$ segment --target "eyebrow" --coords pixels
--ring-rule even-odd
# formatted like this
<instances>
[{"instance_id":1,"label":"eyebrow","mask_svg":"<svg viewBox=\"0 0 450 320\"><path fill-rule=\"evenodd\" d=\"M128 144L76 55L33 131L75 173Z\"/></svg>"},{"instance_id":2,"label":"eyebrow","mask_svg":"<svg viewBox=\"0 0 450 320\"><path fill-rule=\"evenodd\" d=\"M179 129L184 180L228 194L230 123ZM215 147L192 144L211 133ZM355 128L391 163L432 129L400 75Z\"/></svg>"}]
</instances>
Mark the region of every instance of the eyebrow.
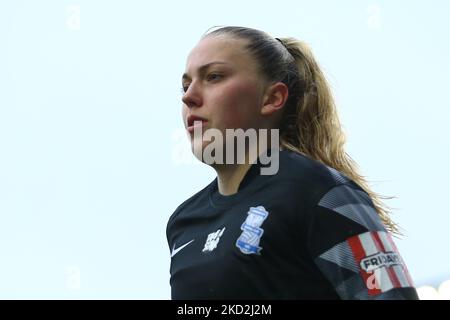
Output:
<instances>
[{"instance_id":1,"label":"eyebrow","mask_svg":"<svg viewBox=\"0 0 450 320\"><path fill-rule=\"evenodd\" d=\"M214 61L209 63L208 63L198 68L198 72L201 74L205 72L205 70L211 66L211 65L216 64L227 64L229 63L218 61ZM186 73L185 72L182 76L182 81L187 80L185 79L190 79L190 76Z\"/></svg>"}]
</instances>

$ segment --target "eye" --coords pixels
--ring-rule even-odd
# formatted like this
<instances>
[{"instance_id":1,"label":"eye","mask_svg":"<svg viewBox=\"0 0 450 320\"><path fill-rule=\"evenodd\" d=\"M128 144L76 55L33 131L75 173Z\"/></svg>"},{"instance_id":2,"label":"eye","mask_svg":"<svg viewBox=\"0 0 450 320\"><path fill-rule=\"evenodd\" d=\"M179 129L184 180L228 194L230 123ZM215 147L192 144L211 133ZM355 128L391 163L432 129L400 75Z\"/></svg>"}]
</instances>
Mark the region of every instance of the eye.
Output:
<instances>
[{"instance_id":1,"label":"eye","mask_svg":"<svg viewBox=\"0 0 450 320\"><path fill-rule=\"evenodd\" d=\"M212 73L208 75L207 80L214 80L218 78L222 77L222 75L216 73Z\"/></svg>"},{"instance_id":2,"label":"eye","mask_svg":"<svg viewBox=\"0 0 450 320\"><path fill-rule=\"evenodd\" d=\"M181 93L184 94L187 90L189 86L187 85L183 85L180 89Z\"/></svg>"},{"instance_id":3,"label":"eye","mask_svg":"<svg viewBox=\"0 0 450 320\"><path fill-rule=\"evenodd\" d=\"M219 79L223 77L221 74L213 73L209 74L207 77L208 82L209 81L213 81ZM181 89L180 87L181 94L185 94L189 87L188 83L187 85L182 85Z\"/></svg>"}]
</instances>

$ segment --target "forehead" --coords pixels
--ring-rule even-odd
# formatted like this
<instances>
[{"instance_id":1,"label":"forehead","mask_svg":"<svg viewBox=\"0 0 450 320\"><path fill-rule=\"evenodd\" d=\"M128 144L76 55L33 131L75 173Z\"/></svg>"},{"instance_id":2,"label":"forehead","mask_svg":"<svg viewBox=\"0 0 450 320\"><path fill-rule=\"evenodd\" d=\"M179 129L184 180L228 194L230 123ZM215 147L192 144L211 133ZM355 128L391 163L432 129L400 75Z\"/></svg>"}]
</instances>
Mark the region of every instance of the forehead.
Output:
<instances>
[{"instance_id":1,"label":"forehead","mask_svg":"<svg viewBox=\"0 0 450 320\"><path fill-rule=\"evenodd\" d=\"M222 65L243 71L256 71L256 63L245 49L246 41L241 39L234 39L230 37L221 35L223 36L215 36L207 37L199 41L195 47L191 51L187 58L186 65L185 75L191 77L199 71L201 67L212 62L220 61L226 63Z\"/></svg>"}]
</instances>

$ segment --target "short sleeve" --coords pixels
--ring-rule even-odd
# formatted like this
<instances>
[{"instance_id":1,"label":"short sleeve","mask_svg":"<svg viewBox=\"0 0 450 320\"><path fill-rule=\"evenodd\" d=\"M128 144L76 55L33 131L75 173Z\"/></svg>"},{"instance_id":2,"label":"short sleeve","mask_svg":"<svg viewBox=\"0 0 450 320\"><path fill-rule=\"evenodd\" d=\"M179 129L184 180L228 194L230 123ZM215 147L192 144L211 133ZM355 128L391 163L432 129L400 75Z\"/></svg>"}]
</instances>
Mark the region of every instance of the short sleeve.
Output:
<instances>
[{"instance_id":1,"label":"short sleeve","mask_svg":"<svg viewBox=\"0 0 450 320\"><path fill-rule=\"evenodd\" d=\"M351 180L332 187L323 194L320 199L312 209L309 218L307 236L307 244L309 252L315 264L323 275L332 285L341 299L385 300L390 299L418 299L417 293L405 264L390 234L385 228L375 209L373 203L367 193Z\"/></svg>"}]
</instances>

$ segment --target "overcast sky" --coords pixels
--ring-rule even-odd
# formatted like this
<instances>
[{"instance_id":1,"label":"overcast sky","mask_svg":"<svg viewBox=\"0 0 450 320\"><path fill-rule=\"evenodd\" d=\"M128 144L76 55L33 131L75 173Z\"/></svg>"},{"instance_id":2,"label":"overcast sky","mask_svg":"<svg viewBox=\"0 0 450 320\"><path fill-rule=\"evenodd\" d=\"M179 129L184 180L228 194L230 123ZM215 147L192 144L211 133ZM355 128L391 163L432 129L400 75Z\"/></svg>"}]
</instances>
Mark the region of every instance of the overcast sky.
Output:
<instances>
[{"instance_id":1,"label":"overcast sky","mask_svg":"<svg viewBox=\"0 0 450 320\"><path fill-rule=\"evenodd\" d=\"M215 25L238 25L261 29L276 37L295 37L309 43L331 84L348 139L347 151L358 163L375 191L396 198L387 202L395 211L394 219L403 227L405 236L397 244L417 286L438 283L450 278L449 233L450 213L447 205L450 155L448 138L450 51L450 4L445 1L363 1L226 1L218 4L210 1L46 1L0 1L0 298L121 299L170 299L169 274L170 257L165 234L167 220L178 205L214 179L215 171L196 161L189 153L181 119L181 79L188 53L207 29Z\"/></svg>"}]
</instances>

